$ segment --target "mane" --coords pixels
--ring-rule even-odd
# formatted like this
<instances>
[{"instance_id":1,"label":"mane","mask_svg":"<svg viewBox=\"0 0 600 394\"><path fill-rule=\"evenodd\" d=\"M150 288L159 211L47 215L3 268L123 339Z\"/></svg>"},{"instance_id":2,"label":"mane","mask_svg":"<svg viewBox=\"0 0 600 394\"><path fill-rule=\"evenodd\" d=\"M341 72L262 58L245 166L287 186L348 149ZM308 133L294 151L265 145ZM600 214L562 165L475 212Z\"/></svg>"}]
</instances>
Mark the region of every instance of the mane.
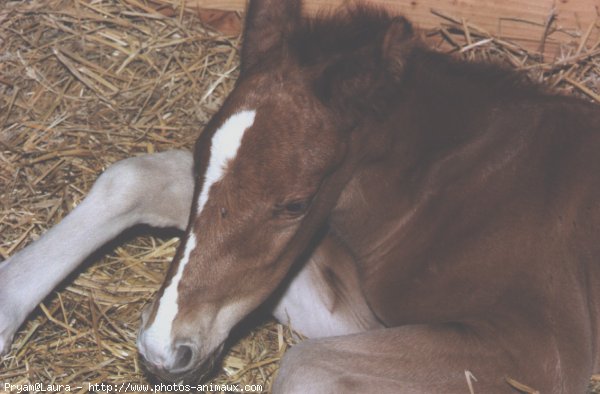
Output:
<instances>
[{"instance_id":1,"label":"mane","mask_svg":"<svg viewBox=\"0 0 600 394\"><path fill-rule=\"evenodd\" d=\"M381 8L362 5L355 5L340 12L321 12L310 18L303 18L299 25L290 36L288 42L293 54L301 65L311 65L326 60L354 53L367 47L373 47L383 36L392 18L388 12Z\"/></svg>"},{"instance_id":2,"label":"mane","mask_svg":"<svg viewBox=\"0 0 600 394\"><path fill-rule=\"evenodd\" d=\"M423 82L430 86L438 86L452 81L464 89L482 94L486 96L494 95L499 96L507 95L532 96L544 95L548 91L545 86L531 80L526 73L511 68L497 61L481 61L461 59L423 47L414 50L410 64L414 65L409 71L409 76Z\"/></svg>"},{"instance_id":3,"label":"mane","mask_svg":"<svg viewBox=\"0 0 600 394\"><path fill-rule=\"evenodd\" d=\"M421 90L427 90L431 94L443 94L448 97L455 96L485 97L496 98L522 96L539 96L547 91L541 85L531 81L525 74L498 64L466 61L429 49L416 37L406 39L411 49L404 54L403 62L406 66L403 77L399 80L387 72L382 56L382 43L387 30L394 19L388 12L380 8L362 5L353 5L342 12L332 13L321 13L312 18L304 18L286 39L289 53L301 67L313 70L315 95L327 104L338 108L347 113L375 115L385 117L387 112L394 109L394 105L403 91L412 87Z\"/></svg>"},{"instance_id":4,"label":"mane","mask_svg":"<svg viewBox=\"0 0 600 394\"><path fill-rule=\"evenodd\" d=\"M287 44L290 54L301 67L312 70L314 93L325 104L340 111L358 116L366 113L384 115L387 98L394 90L380 88L385 77L382 73L382 50L381 43L393 18L389 13L380 8L362 5L355 5L335 13L327 12L318 14L312 18L304 18L288 37Z\"/></svg>"}]
</instances>

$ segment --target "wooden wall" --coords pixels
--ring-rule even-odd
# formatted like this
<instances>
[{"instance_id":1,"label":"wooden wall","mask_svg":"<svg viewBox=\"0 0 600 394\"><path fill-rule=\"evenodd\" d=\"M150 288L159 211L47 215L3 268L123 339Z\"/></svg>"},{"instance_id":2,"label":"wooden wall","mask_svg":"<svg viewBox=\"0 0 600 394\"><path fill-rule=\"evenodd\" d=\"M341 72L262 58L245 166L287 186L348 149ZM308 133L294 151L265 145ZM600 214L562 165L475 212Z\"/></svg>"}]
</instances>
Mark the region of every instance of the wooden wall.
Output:
<instances>
[{"instance_id":1,"label":"wooden wall","mask_svg":"<svg viewBox=\"0 0 600 394\"><path fill-rule=\"evenodd\" d=\"M395 13L404 14L417 26L428 30L441 25L443 19L431 12L434 10L459 19L463 18L470 23L496 36L508 39L533 51L538 50L544 33L550 17L555 14L555 22L546 41L545 54L554 57L560 54L559 43L572 43L576 47L581 44L590 47L599 44L600 34L600 0L362 0L366 2L380 5ZM237 11L243 11L247 0L166 0L175 6L184 2L189 10L205 9L213 9ZM335 8L354 0L305 0L305 8L307 13L314 13L319 10Z\"/></svg>"}]
</instances>

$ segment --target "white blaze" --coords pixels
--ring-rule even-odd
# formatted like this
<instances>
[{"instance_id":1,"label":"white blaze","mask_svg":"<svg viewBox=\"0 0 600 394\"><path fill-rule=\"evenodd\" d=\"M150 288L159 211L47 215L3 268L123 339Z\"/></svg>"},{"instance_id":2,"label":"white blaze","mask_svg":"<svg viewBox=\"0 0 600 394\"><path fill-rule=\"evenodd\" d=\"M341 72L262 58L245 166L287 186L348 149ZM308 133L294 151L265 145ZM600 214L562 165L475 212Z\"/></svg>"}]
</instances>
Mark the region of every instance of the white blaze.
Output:
<instances>
[{"instance_id":1,"label":"white blaze","mask_svg":"<svg viewBox=\"0 0 600 394\"><path fill-rule=\"evenodd\" d=\"M157 357L161 357L167 366L174 361L171 349L171 331L173 322L178 312L177 294L177 288L190 257L191 253L196 247L196 238L193 232L190 233L185 246L184 253L179 263L177 271L170 283L165 289L159 302L159 306L153 323L144 333L144 342L146 353L150 350ZM209 163L205 175L205 179L199 197L197 209L198 217L202 211L208 199L209 192L212 185L222 179L226 164L236 156L244 133L254 122L256 111L242 111L233 115L217 130L212 139Z\"/></svg>"},{"instance_id":2,"label":"white blaze","mask_svg":"<svg viewBox=\"0 0 600 394\"><path fill-rule=\"evenodd\" d=\"M198 200L197 213L199 217L207 201L210 189L214 183L218 182L222 177L227 162L234 158L237 154L244 133L254 122L256 111L242 111L230 117L213 136L209 163L205 175L205 180Z\"/></svg>"}]
</instances>

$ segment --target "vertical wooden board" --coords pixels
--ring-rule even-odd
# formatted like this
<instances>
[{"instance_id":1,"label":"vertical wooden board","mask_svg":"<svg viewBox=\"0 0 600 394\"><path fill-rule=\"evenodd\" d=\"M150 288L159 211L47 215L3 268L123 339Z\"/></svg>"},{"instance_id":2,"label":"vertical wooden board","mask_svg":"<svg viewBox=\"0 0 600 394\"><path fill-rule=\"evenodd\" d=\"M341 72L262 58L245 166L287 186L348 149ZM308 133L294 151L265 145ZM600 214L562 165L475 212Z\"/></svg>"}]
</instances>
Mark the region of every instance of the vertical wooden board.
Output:
<instances>
[{"instance_id":1,"label":"vertical wooden board","mask_svg":"<svg viewBox=\"0 0 600 394\"><path fill-rule=\"evenodd\" d=\"M600 0L429 0L363 0L363 2L382 6L396 14L405 14L418 28L429 29L437 27L444 21L431 11L434 10L456 18L461 18L493 35L513 41L531 51L538 51L549 19L552 15L556 15L555 28L546 39L545 53L553 57L560 56L559 43L570 43L577 47L588 29L593 27L586 44L589 48L597 44L600 37ZM243 11L246 5L246 0L185 0L186 7L193 9L201 8ZM324 10L333 10L337 7L358 2L355 0L304 0L306 12L312 14ZM181 4L181 0L158 0L177 6Z\"/></svg>"}]
</instances>

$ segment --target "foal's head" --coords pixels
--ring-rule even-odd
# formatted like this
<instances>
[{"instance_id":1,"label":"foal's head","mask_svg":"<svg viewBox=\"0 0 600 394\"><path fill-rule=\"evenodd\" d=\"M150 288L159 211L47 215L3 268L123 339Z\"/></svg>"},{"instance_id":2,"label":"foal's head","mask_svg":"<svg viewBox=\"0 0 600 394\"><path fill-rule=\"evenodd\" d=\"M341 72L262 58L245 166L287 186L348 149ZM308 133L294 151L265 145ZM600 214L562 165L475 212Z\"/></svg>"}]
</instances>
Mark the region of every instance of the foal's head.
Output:
<instances>
[{"instance_id":1,"label":"foal's head","mask_svg":"<svg viewBox=\"0 0 600 394\"><path fill-rule=\"evenodd\" d=\"M138 345L149 369L165 379L176 380L208 369L234 325L264 301L284 279L294 261L306 249L332 213L341 192L358 164L382 149L381 142L374 144L357 130L376 123L386 109L386 99L400 79L405 49L409 46L410 26L402 19L391 19L381 13L350 12L345 17L327 22L308 22L302 19L298 1L265 0L251 2L247 18L240 77L235 88L219 112L206 127L196 145L195 198L186 234L155 302L145 310Z\"/></svg>"}]
</instances>

